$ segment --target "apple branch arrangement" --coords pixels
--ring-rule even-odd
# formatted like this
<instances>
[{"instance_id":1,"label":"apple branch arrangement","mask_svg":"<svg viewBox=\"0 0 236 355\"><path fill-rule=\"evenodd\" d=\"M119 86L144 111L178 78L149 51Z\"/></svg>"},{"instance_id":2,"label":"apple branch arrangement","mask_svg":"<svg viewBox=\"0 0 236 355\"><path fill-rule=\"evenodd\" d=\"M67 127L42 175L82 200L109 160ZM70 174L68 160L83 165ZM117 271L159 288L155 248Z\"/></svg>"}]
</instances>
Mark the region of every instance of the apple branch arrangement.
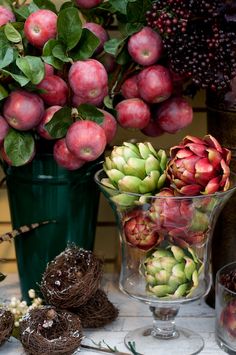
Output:
<instances>
[{"instance_id":1,"label":"apple branch arrangement","mask_svg":"<svg viewBox=\"0 0 236 355\"><path fill-rule=\"evenodd\" d=\"M1 45L0 58L0 142L2 159L12 166L20 166L30 162L41 148L45 151L50 147L56 161L60 166L72 170L80 168L87 162L97 159L112 141L116 134L118 124L126 129L137 129L149 136L158 136L166 132L173 134L190 124L193 116L192 108L183 96L183 84L189 83L197 89L201 87L213 90L228 90L232 79L236 73L236 56L235 51L236 33L232 31L231 24L234 20L232 13L235 6L231 2L217 1L125 0L127 1L77 0L64 2L58 11L52 1L33 0L29 3L23 0L0 0L0 41ZM109 31L112 27L116 28L116 33Z\"/></svg>"}]
</instances>

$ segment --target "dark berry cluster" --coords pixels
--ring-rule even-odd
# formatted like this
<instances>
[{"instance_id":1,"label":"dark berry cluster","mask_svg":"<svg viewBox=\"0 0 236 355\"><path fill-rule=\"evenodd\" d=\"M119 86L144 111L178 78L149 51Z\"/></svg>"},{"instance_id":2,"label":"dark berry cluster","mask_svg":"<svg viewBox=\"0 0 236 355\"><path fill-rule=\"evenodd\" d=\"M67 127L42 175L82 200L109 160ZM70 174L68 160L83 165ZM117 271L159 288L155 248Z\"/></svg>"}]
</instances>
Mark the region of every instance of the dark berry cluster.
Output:
<instances>
[{"instance_id":1,"label":"dark berry cluster","mask_svg":"<svg viewBox=\"0 0 236 355\"><path fill-rule=\"evenodd\" d=\"M220 283L230 290L230 291L235 292L236 292L236 270L231 270L226 274L222 274L220 278Z\"/></svg>"},{"instance_id":2,"label":"dark berry cluster","mask_svg":"<svg viewBox=\"0 0 236 355\"><path fill-rule=\"evenodd\" d=\"M162 35L165 48L167 52L170 67L176 73L185 76L191 77L193 81L197 86L205 88L209 87L213 90L227 90L230 85L230 81L236 74L236 31L232 31L226 22L223 10L224 6L219 0L158 0L152 4L152 9L146 13L147 23L150 27L154 28Z\"/></svg>"},{"instance_id":3,"label":"dark berry cluster","mask_svg":"<svg viewBox=\"0 0 236 355\"><path fill-rule=\"evenodd\" d=\"M152 9L146 13L147 24L151 27L157 29L159 33L164 35L166 39L167 38L175 35L176 31L185 32L186 30L187 23L190 13L185 3L181 0L161 0L153 3Z\"/></svg>"}]
</instances>

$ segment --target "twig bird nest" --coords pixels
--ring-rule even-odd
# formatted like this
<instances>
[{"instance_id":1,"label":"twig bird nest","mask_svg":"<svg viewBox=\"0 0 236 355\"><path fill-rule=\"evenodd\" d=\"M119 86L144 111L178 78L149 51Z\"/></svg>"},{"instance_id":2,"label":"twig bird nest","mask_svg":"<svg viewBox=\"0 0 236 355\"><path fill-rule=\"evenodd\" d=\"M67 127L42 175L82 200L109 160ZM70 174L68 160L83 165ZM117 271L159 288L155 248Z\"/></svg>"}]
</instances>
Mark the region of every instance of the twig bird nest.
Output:
<instances>
[{"instance_id":1,"label":"twig bird nest","mask_svg":"<svg viewBox=\"0 0 236 355\"><path fill-rule=\"evenodd\" d=\"M99 286L102 274L102 261L91 252L75 246L67 248L51 262L48 265L42 279L41 286L41 291L48 304L54 305L59 308L68 309L77 308L89 300L97 290Z\"/></svg>"},{"instance_id":2,"label":"twig bird nest","mask_svg":"<svg viewBox=\"0 0 236 355\"><path fill-rule=\"evenodd\" d=\"M118 310L109 300L107 296L103 290L98 289L94 295L83 305L78 308L75 312L79 317L81 321L83 328L96 328L104 326L109 323L116 319L118 315Z\"/></svg>"},{"instance_id":3,"label":"twig bird nest","mask_svg":"<svg viewBox=\"0 0 236 355\"><path fill-rule=\"evenodd\" d=\"M20 339L27 354L32 355L57 355L61 354L65 355L69 355L73 354L75 350L79 348L82 340L82 332L80 320L78 316L65 310L58 310L54 307L48 306L41 307L30 310L29 313L25 315L20 323Z\"/></svg>"},{"instance_id":4,"label":"twig bird nest","mask_svg":"<svg viewBox=\"0 0 236 355\"><path fill-rule=\"evenodd\" d=\"M12 333L14 325L14 317L12 313L10 311L3 308L1 309L0 310L0 346L3 345L4 342L8 340Z\"/></svg>"}]
</instances>

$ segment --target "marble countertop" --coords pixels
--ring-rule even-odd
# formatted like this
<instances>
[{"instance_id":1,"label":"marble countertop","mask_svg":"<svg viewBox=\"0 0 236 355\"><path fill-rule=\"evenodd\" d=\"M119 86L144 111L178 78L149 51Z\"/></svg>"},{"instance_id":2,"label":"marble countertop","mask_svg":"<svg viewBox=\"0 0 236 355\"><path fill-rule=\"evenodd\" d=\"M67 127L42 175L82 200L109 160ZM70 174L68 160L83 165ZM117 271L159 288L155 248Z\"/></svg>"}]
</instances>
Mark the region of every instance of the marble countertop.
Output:
<instances>
[{"instance_id":1,"label":"marble countertop","mask_svg":"<svg viewBox=\"0 0 236 355\"><path fill-rule=\"evenodd\" d=\"M115 347L121 352L130 353L125 346L123 340L127 332L136 328L152 324L152 317L147 305L130 298L119 291L118 286L118 277L114 275L105 274L103 280L103 288L108 294L109 299L119 308L119 317L112 323L101 329L91 330L85 330L84 334L87 338L85 343L95 346L89 339L96 343L105 340L109 346ZM216 355L225 354L218 346L215 341L214 328L215 324L215 314L214 310L205 304L204 300L200 300L188 304L182 305L180 311L176 320L176 324L194 331L203 337L205 344L204 348L201 352L202 355ZM9 274L7 278L0 284L0 302L4 300L8 300L13 296L20 296L19 284L16 274ZM0 355L23 355L24 353L20 343L11 338L9 342L0 348ZM85 355L104 354L101 352L81 349L79 352L80 355ZM162 354L160 347L155 354L157 355ZM175 351L173 348L173 353L168 355L175 355ZM136 350L142 353L142 348ZM154 353L149 355L155 355Z\"/></svg>"}]
</instances>

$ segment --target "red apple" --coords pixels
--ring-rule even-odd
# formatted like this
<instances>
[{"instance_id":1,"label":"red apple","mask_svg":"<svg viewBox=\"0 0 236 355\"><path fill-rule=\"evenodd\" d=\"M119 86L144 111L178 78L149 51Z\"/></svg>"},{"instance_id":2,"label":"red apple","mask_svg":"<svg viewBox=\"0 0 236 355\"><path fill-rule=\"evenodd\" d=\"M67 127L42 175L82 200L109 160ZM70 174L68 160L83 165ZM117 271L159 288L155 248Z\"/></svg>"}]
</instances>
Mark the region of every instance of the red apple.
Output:
<instances>
[{"instance_id":1,"label":"red apple","mask_svg":"<svg viewBox=\"0 0 236 355\"><path fill-rule=\"evenodd\" d=\"M138 98L132 98L134 99L129 99L121 101L116 107L117 115L117 119L120 125L125 128L133 128L142 129L149 124L151 114L148 105L142 100Z\"/></svg>"},{"instance_id":2,"label":"red apple","mask_svg":"<svg viewBox=\"0 0 236 355\"><path fill-rule=\"evenodd\" d=\"M37 86L37 88L43 90L44 92L39 94L47 105L58 105L63 106L66 104L68 95L68 87L66 83L63 79L56 75L52 75L50 76L46 76Z\"/></svg>"},{"instance_id":3,"label":"red apple","mask_svg":"<svg viewBox=\"0 0 236 355\"><path fill-rule=\"evenodd\" d=\"M104 0L76 0L77 5L82 8L87 9L89 9L97 6Z\"/></svg>"},{"instance_id":4,"label":"red apple","mask_svg":"<svg viewBox=\"0 0 236 355\"><path fill-rule=\"evenodd\" d=\"M40 136L44 138L49 140L54 139L48 132L45 127L45 126L52 118L55 112L56 112L62 108L61 106L52 106L45 110L45 111L41 121L40 122L39 126L37 127L37 131Z\"/></svg>"},{"instance_id":5,"label":"red apple","mask_svg":"<svg viewBox=\"0 0 236 355\"><path fill-rule=\"evenodd\" d=\"M106 137L104 129L99 125L93 121L85 120L80 120L82 121L77 121L72 124L69 128L66 135L66 143L69 150L80 159L87 161L91 161L96 159L104 152L106 145Z\"/></svg>"},{"instance_id":6,"label":"red apple","mask_svg":"<svg viewBox=\"0 0 236 355\"><path fill-rule=\"evenodd\" d=\"M95 51L94 54L96 54L100 53L103 49L104 44L109 38L107 31L100 25L92 22L88 22L84 24L83 28L85 28L91 31L100 41L100 43L98 47Z\"/></svg>"},{"instance_id":7,"label":"red apple","mask_svg":"<svg viewBox=\"0 0 236 355\"><path fill-rule=\"evenodd\" d=\"M6 100L3 110L3 114L9 125L18 130L22 131L29 130L37 126L42 118L44 111L44 107L42 99L38 95L22 90L12 91Z\"/></svg>"},{"instance_id":8,"label":"red apple","mask_svg":"<svg viewBox=\"0 0 236 355\"><path fill-rule=\"evenodd\" d=\"M104 117L102 124L100 126L104 129L106 137L107 143L110 143L115 136L116 134L117 128L117 124L116 120L113 115L106 111L101 109L98 110L101 111L103 113Z\"/></svg>"},{"instance_id":9,"label":"red apple","mask_svg":"<svg viewBox=\"0 0 236 355\"><path fill-rule=\"evenodd\" d=\"M44 63L45 71L45 77L48 76L54 75L54 70L53 66L50 65L46 63Z\"/></svg>"},{"instance_id":10,"label":"red apple","mask_svg":"<svg viewBox=\"0 0 236 355\"><path fill-rule=\"evenodd\" d=\"M164 131L168 133L175 133L179 131L190 124L191 124L193 117L193 112L192 108L184 98L180 97L174 97L167 100L161 104L157 112L157 119L159 127Z\"/></svg>"},{"instance_id":11,"label":"red apple","mask_svg":"<svg viewBox=\"0 0 236 355\"><path fill-rule=\"evenodd\" d=\"M0 146L3 143L4 139L8 132L9 128L9 126L7 122L4 117L0 115Z\"/></svg>"},{"instance_id":12,"label":"red apple","mask_svg":"<svg viewBox=\"0 0 236 355\"><path fill-rule=\"evenodd\" d=\"M75 95L79 96L81 101L84 103L91 103L91 99L93 101L99 100L99 102L102 102L103 98L107 95L108 91L108 76L106 71L103 65L98 61L94 59L87 59L89 60L79 61L75 62L71 67L69 73L69 82L72 89Z\"/></svg>"},{"instance_id":13,"label":"red apple","mask_svg":"<svg viewBox=\"0 0 236 355\"><path fill-rule=\"evenodd\" d=\"M146 66L152 65L152 64L156 63L161 56L163 51L163 44L161 36L156 32L149 27L145 27L137 33L133 34L129 39L128 44L128 49L129 53L134 61L141 65Z\"/></svg>"},{"instance_id":14,"label":"red apple","mask_svg":"<svg viewBox=\"0 0 236 355\"><path fill-rule=\"evenodd\" d=\"M151 119L148 124L145 128L141 130L144 135L151 137L156 137L160 136L165 133L164 132L160 127L157 120L151 118Z\"/></svg>"},{"instance_id":15,"label":"red apple","mask_svg":"<svg viewBox=\"0 0 236 355\"><path fill-rule=\"evenodd\" d=\"M107 93L105 90L104 92L100 92L102 93L98 96L94 98L89 98L81 97L78 95L73 95L72 100L72 104L74 107L78 107L80 105L85 103L93 105L97 107L100 107L102 105L104 97L108 94Z\"/></svg>"},{"instance_id":16,"label":"red apple","mask_svg":"<svg viewBox=\"0 0 236 355\"><path fill-rule=\"evenodd\" d=\"M123 96L127 99L134 98L140 98L138 87L138 75L133 75L133 76L125 80L121 87L121 92Z\"/></svg>"},{"instance_id":17,"label":"red apple","mask_svg":"<svg viewBox=\"0 0 236 355\"><path fill-rule=\"evenodd\" d=\"M86 162L78 158L72 153L68 150L65 139L64 138L56 141L56 142L53 149L53 154L54 158L58 165L69 170L74 170L78 169L84 165L85 163Z\"/></svg>"},{"instance_id":18,"label":"red apple","mask_svg":"<svg viewBox=\"0 0 236 355\"><path fill-rule=\"evenodd\" d=\"M139 73L138 78L138 87L140 95L146 102L151 103L158 103L163 101L170 97L173 90L173 86L171 77L170 73L168 69L160 65L155 65L144 69Z\"/></svg>"},{"instance_id":19,"label":"red apple","mask_svg":"<svg viewBox=\"0 0 236 355\"><path fill-rule=\"evenodd\" d=\"M9 9L3 6L0 6L0 27L4 25L9 22L15 22L16 20L14 15L12 11Z\"/></svg>"},{"instance_id":20,"label":"red apple","mask_svg":"<svg viewBox=\"0 0 236 355\"><path fill-rule=\"evenodd\" d=\"M43 47L46 42L50 39L56 38L57 32L57 15L50 10L42 9L43 10L38 10L29 15L25 22L24 27L24 32L27 39L32 45L39 48Z\"/></svg>"},{"instance_id":21,"label":"red apple","mask_svg":"<svg viewBox=\"0 0 236 355\"><path fill-rule=\"evenodd\" d=\"M100 61L105 68L108 74L109 73L110 73L114 71L116 65L114 56L110 54L106 53L105 53L101 56L99 56L99 63Z\"/></svg>"}]
</instances>

